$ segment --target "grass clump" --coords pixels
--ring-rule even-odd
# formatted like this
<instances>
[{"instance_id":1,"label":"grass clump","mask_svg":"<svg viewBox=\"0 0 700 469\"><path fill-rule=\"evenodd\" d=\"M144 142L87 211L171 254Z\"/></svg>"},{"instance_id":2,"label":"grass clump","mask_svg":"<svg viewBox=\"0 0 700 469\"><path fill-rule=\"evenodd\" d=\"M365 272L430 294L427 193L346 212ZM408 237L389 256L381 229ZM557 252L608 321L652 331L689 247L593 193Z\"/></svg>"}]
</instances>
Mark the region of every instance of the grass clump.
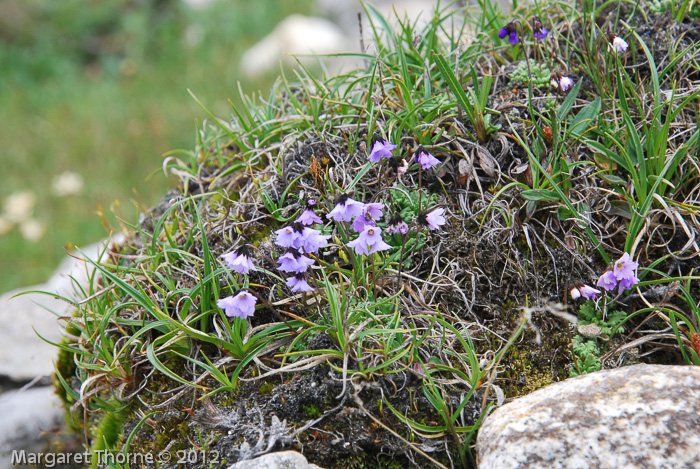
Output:
<instances>
[{"instance_id":1,"label":"grass clump","mask_svg":"<svg viewBox=\"0 0 700 469\"><path fill-rule=\"evenodd\" d=\"M321 79L301 67L292 79L282 76L266 97L244 97L228 119L220 119L199 100L207 115L193 150L173 152L163 165L181 181L140 224L132 224L125 244L106 251L71 323L79 338L62 348L75 354L76 376L62 376L65 389L87 409L98 411L111 399L139 402L139 419L126 424L132 449L140 445L155 451L213 432L219 436L210 446L230 463L282 447L302 447L309 458L328 468L351 460L360 467L380 454L439 467L475 467L472 445L488 407L575 373L616 365L608 360L631 341L663 343L663 349L646 349L645 360L655 363L697 363L697 255L693 258L697 171L698 131L681 125L696 119L696 91L660 100L660 91L696 71L692 46L649 49L640 33L655 18L637 14L626 3L586 4L582 10L546 2L513 13L523 18L538 17L550 32L545 38L534 38L528 22L513 26L518 41L499 38L510 21L485 1L477 13L437 9L423 28L399 19L396 28L367 4L377 54L359 54L368 67ZM525 59L539 61L563 77L575 68L587 77L566 88L513 87L504 65ZM611 50L594 17L610 13L605 26L629 40L627 55ZM617 347L604 355L585 335L604 339ZM153 442L145 425L156 429L168 422L169 431ZM631 74L623 63L644 56L646 65ZM570 306L589 298L574 317L561 303L571 296ZM656 68L668 59L680 67ZM665 143L651 134L666 131Z\"/></svg>"}]
</instances>

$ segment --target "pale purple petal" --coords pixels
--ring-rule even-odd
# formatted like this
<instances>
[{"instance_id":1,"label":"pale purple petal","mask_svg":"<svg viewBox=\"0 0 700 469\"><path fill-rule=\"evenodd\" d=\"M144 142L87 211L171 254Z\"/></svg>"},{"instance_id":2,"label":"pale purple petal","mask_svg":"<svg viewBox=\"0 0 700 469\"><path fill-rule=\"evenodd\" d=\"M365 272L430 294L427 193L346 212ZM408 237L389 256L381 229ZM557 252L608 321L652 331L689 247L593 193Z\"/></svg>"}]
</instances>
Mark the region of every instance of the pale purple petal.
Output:
<instances>
[{"instance_id":1,"label":"pale purple petal","mask_svg":"<svg viewBox=\"0 0 700 469\"><path fill-rule=\"evenodd\" d=\"M625 40L618 36L615 36L612 42L612 48L615 52L620 53L625 52L628 48L628 44Z\"/></svg>"},{"instance_id":2,"label":"pale purple petal","mask_svg":"<svg viewBox=\"0 0 700 469\"><path fill-rule=\"evenodd\" d=\"M303 249L307 253L316 253L320 248L328 246L328 240L332 237L329 235L322 235L320 230L305 227L301 235L299 249Z\"/></svg>"},{"instance_id":3,"label":"pale purple petal","mask_svg":"<svg viewBox=\"0 0 700 469\"><path fill-rule=\"evenodd\" d=\"M433 230L440 229L438 228L446 223L446 219L442 216L445 210L442 208L438 208L431 212L426 215L426 221L428 225L429 229Z\"/></svg>"},{"instance_id":4,"label":"pale purple petal","mask_svg":"<svg viewBox=\"0 0 700 469\"><path fill-rule=\"evenodd\" d=\"M232 270L242 274L247 274L251 270L257 270L251 260L248 256L235 251L226 254L222 256Z\"/></svg>"},{"instance_id":5,"label":"pale purple petal","mask_svg":"<svg viewBox=\"0 0 700 469\"><path fill-rule=\"evenodd\" d=\"M294 276L286 278L286 285L291 288L292 292L306 292L313 291L313 289L303 277L304 276Z\"/></svg>"},{"instance_id":6,"label":"pale purple petal","mask_svg":"<svg viewBox=\"0 0 700 469\"><path fill-rule=\"evenodd\" d=\"M608 291L613 290L617 285L617 280L614 275L613 271L609 270L602 274L598 281L596 285Z\"/></svg>"},{"instance_id":7,"label":"pale purple petal","mask_svg":"<svg viewBox=\"0 0 700 469\"><path fill-rule=\"evenodd\" d=\"M374 143L374 144L368 157L370 161L375 162L379 162L383 158L391 158L391 151L398 147L398 145L392 144L387 141L382 142L378 141Z\"/></svg>"},{"instance_id":8,"label":"pale purple petal","mask_svg":"<svg viewBox=\"0 0 700 469\"><path fill-rule=\"evenodd\" d=\"M571 298L575 300L581 297L581 293L579 289L575 287L570 291Z\"/></svg>"},{"instance_id":9,"label":"pale purple petal","mask_svg":"<svg viewBox=\"0 0 700 469\"><path fill-rule=\"evenodd\" d=\"M618 280L633 278L635 275L635 271L638 267L638 263L630 259L630 255L628 253L624 253L622 257L616 261L613 267L614 276Z\"/></svg>"},{"instance_id":10,"label":"pale purple petal","mask_svg":"<svg viewBox=\"0 0 700 469\"><path fill-rule=\"evenodd\" d=\"M384 207L384 203L369 203L364 205L363 210L365 214L369 214L373 220L379 220L383 214L382 210Z\"/></svg>"},{"instance_id":11,"label":"pale purple petal","mask_svg":"<svg viewBox=\"0 0 700 469\"><path fill-rule=\"evenodd\" d=\"M225 311L225 314L229 317L238 317L242 319L245 319L254 315L257 298L253 295L245 291L241 291L237 295L224 298L217 301L217 306Z\"/></svg>"},{"instance_id":12,"label":"pale purple petal","mask_svg":"<svg viewBox=\"0 0 700 469\"><path fill-rule=\"evenodd\" d=\"M369 254L373 254L373 253L390 249L391 247L390 245L386 243L380 238L379 240L370 245Z\"/></svg>"},{"instance_id":13,"label":"pale purple petal","mask_svg":"<svg viewBox=\"0 0 700 469\"><path fill-rule=\"evenodd\" d=\"M286 272L301 273L306 271L308 267L314 264L315 260L298 253L288 252L278 258L277 262L280 266L278 270Z\"/></svg>"},{"instance_id":14,"label":"pale purple petal","mask_svg":"<svg viewBox=\"0 0 700 469\"><path fill-rule=\"evenodd\" d=\"M363 204L345 195L340 197L339 201L333 210L328 213L327 217L337 222L343 221L348 222L362 214Z\"/></svg>"},{"instance_id":15,"label":"pale purple petal","mask_svg":"<svg viewBox=\"0 0 700 469\"><path fill-rule=\"evenodd\" d=\"M580 294L584 297L588 299L595 299L596 295L601 293L601 291L587 285L585 285L579 288Z\"/></svg>"},{"instance_id":16,"label":"pale purple petal","mask_svg":"<svg viewBox=\"0 0 700 469\"><path fill-rule=\"evenodd\" d=\"M355 232L360 233L363 231L365 226L368 225L374 226L376 224L375 223L369 220L368 221L362 213L361 215L357 216L354 221L351 225L351 227Z\"/></svg>"},{"instance_id":17,"label":"pale purple petal","mask_svg":"<svg viewBox=\"0 0 700 469\"><path fill-rule=\"evenodd\" d=\"M416 161L422 166L422 169L428 169L433 166L441 164L441 161L429 153L422 152L416 157Z\"/></svg>"},{"instance_id":18,"label":"pale purple petal","mask_svg":"<svg viewBox=\"0 0 700 469\"><path fill-rule=\"evenodd\" d=\"M349 242L347 246L355 249L355 253L359 255L368 255L372 253L388 249L391 247L382 240L381 233L381 228L367 225L363 231L356 240Z\"/></svg>"},{"instance_id":19,"label":"pale purple petal","mask_svg":"<svg viewBox=\"0 0 700 469\"><path fill-rule=\"evenodd\" d=\"M574 83L572 79L568 77L565 76L561 78L559 82L559 86L562 91L566 91L573 86Z\"/></svg>"},{"instance_id":20,"label":"pale purple petal","mask_svg":"<svg viewBox=\"0 0 700 469\"><path fill-rule=\"evenodd\" d=\"M621 278L619 283L618 294L620 294L625 290L632 288L635 285L639 283L639 279L635 276L634 275L631 277L627 277L622 279Z\"/></svg>"},{"instance_id":21,"label":"pale purple petal","mask_svg":"<svg viewBox=\"0 0 700 469\"><path fill-rule=\"evenodd\" d=\"M282 247L293 248L297 249L299 246L299 242L300 234L292 226L287 226L274 232L277 234L276 244Z\"/></svg>"},{"instance_id":22,"label":"pale purple petal","mask_svg":"<svg viewBox=\"0 0 700 469\"><path fill-rule=\"evenodd\" d=\"M311 209L306 208L296 221L305 225L311 225L315 223L323 223L322 219L317 215L316 216L315 212Z\"/></svg>"}]
</instances>

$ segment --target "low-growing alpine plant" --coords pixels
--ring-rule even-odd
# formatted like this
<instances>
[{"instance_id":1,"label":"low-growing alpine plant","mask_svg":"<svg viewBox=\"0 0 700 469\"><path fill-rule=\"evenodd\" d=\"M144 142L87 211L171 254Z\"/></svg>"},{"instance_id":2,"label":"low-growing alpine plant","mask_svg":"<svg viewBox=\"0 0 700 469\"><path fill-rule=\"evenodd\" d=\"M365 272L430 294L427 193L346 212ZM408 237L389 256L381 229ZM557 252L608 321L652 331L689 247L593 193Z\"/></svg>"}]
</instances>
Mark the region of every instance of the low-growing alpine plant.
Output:
<instances>
[{"instance_id":1,"label":"low-growing alpine plant","mask_svg":"<svg viewBox=\"0 0 700 469\"><path fill-rule=\"evenodd\" d=\"M507 18L488 0L462 30L451 30L461 13L440 6L423 26L399 18L397 28L367 3L365 10L373 36L372 49L356 55L363 67L325 78L303 67L278 79L268 97L241 97L230 116L215 116L197 99L209 119L197 132L195 149L168 154L163 166L181 179L181 185L137 223L120 226L128 241L106 249L75 306L75 316L66 320L70 338L59 346L56 379L74 425L88 435L86 445L116 452L162 452L199 445L222 452L228 464L276 449L295 448L323 467L398 466L475 467L474 439L490 407L574 375L638 362L700 364L700 314L695 233L700 231L697 154L700 149L700 133L696 128L699 91L686 86L700 55L685 33L669 42L655 34L652 13L631 15L645 5L606 1L599 12L588 1L580 8L548 0L519 6ZM114 439L99 434L102 422L119 422ZM557 304L564 291L569 304Z\"/></svg>"}]
</instances>

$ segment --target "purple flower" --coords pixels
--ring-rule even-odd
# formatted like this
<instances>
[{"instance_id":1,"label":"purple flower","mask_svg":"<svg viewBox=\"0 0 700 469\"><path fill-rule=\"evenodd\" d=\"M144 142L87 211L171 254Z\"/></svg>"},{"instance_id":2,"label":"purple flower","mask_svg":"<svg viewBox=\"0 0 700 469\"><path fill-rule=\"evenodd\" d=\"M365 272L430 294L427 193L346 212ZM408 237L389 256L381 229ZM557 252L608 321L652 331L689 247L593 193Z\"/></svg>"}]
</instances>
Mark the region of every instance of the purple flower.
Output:
<instances>
[{"instance_id":1,"label":"purple flower","mask_svg":"<svg viewBox=\"0 0 700 469\"><path fill-rule=\"evenodd\" d=\"M498 34L499 38L504 39L507 35L509 43L513 45L518 44L517 26L515 22L510 22L500 30L499 30Z\"/></svg>"},{"instance_id":2,"label":"purple flower","mask_svg":"<svg viewBox=\"0 0 700 469\"><path fill-rule=\"evenodd\" d=\"M291 288L292 292L306 292L313 291L313 289L304 278L303 274L299 274L292 277L288 277L286 280L286 285Z\"/></svg>"},{"instance_id":3,"label":"purple flower","mask_svg":"<svg viewBox=\"0 0 700 469\"><path fill-rule=\"evenodd\" d=\"M363 215L369 215L372 220L378 220L382 217L384 205L383 203L369 203L364 205L363 210Z\"/></svg>"},{"instance_id":4,"label":"purple flower","mask_svg":"<svg viewBox=\"0 0 700 469\"><path fill-rule=\"evenodd\" d=\"M601 293L601 291L587 285L581 285L583 286L573 288L570 293L573 299L577 299L582 296L588 299L595 299L596 295Z\"/></svg>"},{"instance_id":5,"label":"purple flower","mask_svg":"<svg viewBox=\"0 0 700 469\"><path fill-rule=\"evenodd\" d=\"M306 208L296 221L305 225L310 225L316 223L323 223L322 219L317 215L315 213L311 208Z\"/></svg>"},{"instance_id":6,"label":"purple flower","mask_svg":"<svg viewBox=\"0 0 700 469\"><path fill-rule=\"evenodd\" d=\"M408 233L409 229L409 228L408 224L404 221L400 221L395 225L390 225L385 229L385 233L390 234L400 233L401 235Z\"/></svg>"},{"instance_id":7,"label":"purple flower","mask_svg":"<svg viewBox=\"0 0 700 469\"><path fill-rule=\"evenodd\" d=\"M338 199L336 206L332 211L328 213L327 217L337 222L343 221L347 222L362 214L363 204L353 199L346 195L341 195Z\"/></svg>"},{"instance_id":8,"label":"purple flower","mask_svg":"<svg viewBox=\"0 0 700 469\"><path fill-rule=\"evenodd\" d=\"M396 212L394 216L389 220L389 223L385 230L385 234L392 234L399 233L405 235L409 230L408 224L404 221L399 212Z\"/></svg>"},{"instance_id":9,"label":"purple flower","mask_svg":"<svg viewBox=\"0 0 700 469\"><path fill-rule=\"evenodd\" d=\"M297 230L298 226L293 225L274 231L277 235L276 244L282 247L290 248L299 249L301 245L301 230Z\"/></svg>"},{"instance_id":10,"label":"purple flower","mask_svg":"<svg viewBox=\"0 0 700 469\"><path fill-rule=\"evenodd\" d=\"M392 144L385 140L384 142L376 141L374 144L368 157L370 161L375 162L379 162L383 158L391 158L391 151L398 147L398 145Z\"/></svg>"},{"instance_id":11,"label":"purple flower","mask_svg":"<svg viewBox=\"0 0 700 469\"><path fill-rule=\"evenodd\" d=\"M574 83L572 79L566 76L564 76L557 72L553 72L551 76L550 82L553 87L557 88L562 91L567 91Z\"/></svg>"},{"instance_id":12,"label":"purple flower","mask_svg":"<svg viewBox=\"0 0 700 469\"><path fill-rule=\"evenodd\" d=\"M225 314L229 317L238 317L242 319L245 319L254 315L255 309L255 305L257 300L255 296L243 290L235 296L231 296L217 300L217 306L220 308L225 310Z\"/></svg>"},{"instance_id":13,"label":"purple flower","mask_svg":"<svg viewBox=\"0 0 700 469\"><path fill-rule=\"evenodd\" d=\"M425 213L418 216L418 222L426 226L431 230L435 230L446 223L446 219L442 216L445 210L442 208L437 208L431 212L426 214Z\"/></svg>"},{"instance_id":14,"label":"purple flower","mask_svg":"<svg viewBox=\"0 0 700 469\"><path fill-rule=\"evenodd\" d=\"M567 91L573 84L574 83L572 79L568 77L564 76L560 78L559 83L559 88L563 91Z\"/></svg>"},{"instance_id":15,"label":"purple flower","mask_svg":"<svg viewBox=\"0 0 700 469\"><path fill-rule=\"evenodd\" d=\"M357 239L346 244L349 247L354 248L356 254L361 254L368 255L377 252L389 249L391 246L384 242L381 236L381 228L367 225Z\"/></svg>"},{"instance_id":16,"label":"purple flower","mask_svg":"<svg viewBox=\"0 0 700 469\"><path fill-rule=\"evenodd\" d=\"M328 240L332 236L328 235L322 235L320 230L313 229L308 227L304 227L300 239L300 244L299 248L303 249L307 253L316 253L320 248L328 246Z\"/></svg>"},{"instance_id":17,"label":"purple flower","mask_svg":"<svg viewBox=\"0 0 700 469\"><path fill-rule=\"evenodd\" d=\"M635 276L633 275L632 277L628 277L621 279L620 279L619 283L618 294L621 294L624 290L629 289L638 283L639 283L639 279Z\"/></svg>"},{"instance_id":18,"label":"purple flower","mask_svg":"<svg viewBox=\"0 0 700 469\"><path fill-rule=\"evenodd\" d=\"M355 232L360 233L363 231L366 225L373 226L377 225L371 220L366 219L364 214L360 214L362 215L357 216L351 226L351 227Z\"/></svg>"},{"instance_id":19,"label":"purple flower","mask_svg":"<svg viewBox=\"0 0 700 469\"><path fill-rule=\"evenodd\" d=\"M276 262L280 264L279 271L298 273L301 273L307 271L308 267L314 264L315 260L303 255L295 250L290 250L279 258Z\"/></svg>"},{"instance_id":20,"label":"purple flower","mask_svg":"<svg viewBox=\"0 0 700 469\"><path fill-rule=\"evenodd\" d=\"M628 253L624 253L621 258L617 260L614 264L613 268L613 272L616 279L620 281L627 279L631 279L635 278L635 271L638 267L639 264L630 259L630 255Z\"/></svg>"},{"instance_id":21,"label":"purple flower","mask_svg":"<svg viewBox=\"0 0 700 469\"><path fill-rule=\"evenodd\" d=\"M420 163L424 170L436 165L441 164L441 161L432 155L433 154L422 152L422 150L416 158L416 162Z\"/></svg>"},{"instance_id":22,"label":"purple flower","mask_svg":"<svg viewBox=\"0 0 700 469\"><path fill-rule=\"evenodd\" d=\"M541 22L538 17L533 17L531 21L532 25L533 33L533 37L538 40L545 39L548 34L548 30L543 27Z\"/></svg>"},{"instance_id":23,"label":"purple flower","mask_svg":"<svg viewBox=\"0 0 700 469\"><path fill-rule=\"evenodd\" d=\"M307 207L302 213L297 220L297 222L306 225L310 225L316 223L323 223L322 219L317 215L315 213L312 206L316 205L316 200L310 198L307 202Z\"/></svg>"},{"instance_id":24,"label":"purple flower","mask_svg":"<svg viewBox=\"0 0 700 469\"><path fill-rule=\"evenodd\" d=\"M231 252L221 256L228 264L231 269L242 274L247 274L251 270L255 271L257 270L251 260L249 254L249 249L247 245L244 245Z\"/></svg>"},{"instance_id":25,"label":"purple flower","mask_svg":"<svg viewBox=\"0 0 700 469\"><path fill-rule=\"evenodd\" d=\"M625 40L611 32L608 33L610 42L609 47L610 50L616 53L623 53L628 49L629 45Z\"/></svg>"},{"instance_id":26,"label":"purple flower","mask_svg":"<svg viewBox=\"0 0 700 469\"><path fill-rule=\"evenodd\" d=\"M612 270L609 270L603 273L596 284L598 286L608 291L612 290L616 287L617 283L617 279L616 279Z\"/></svg>"}]
</instances>

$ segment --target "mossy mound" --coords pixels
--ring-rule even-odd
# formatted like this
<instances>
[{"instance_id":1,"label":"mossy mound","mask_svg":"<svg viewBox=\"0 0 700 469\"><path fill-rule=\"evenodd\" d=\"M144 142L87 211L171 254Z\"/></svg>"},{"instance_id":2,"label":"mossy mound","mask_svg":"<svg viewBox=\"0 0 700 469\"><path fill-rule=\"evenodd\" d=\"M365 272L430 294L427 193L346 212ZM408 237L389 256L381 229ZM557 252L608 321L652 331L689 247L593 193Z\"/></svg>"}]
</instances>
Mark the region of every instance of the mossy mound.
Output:
<instances>
[{"instance_id":1,"label":"mossy mound","mask_svg":"<svg viewBox=\"0 0 700 469\"><path fill-rule=\"evenodd\" d=\"M67 399L82 417L86 409L92 438L121 431L121 438L102 439L100 444L116 451L169 455L190 467L218 467L281 448L295 448L323 467L395 467L408 464L473 467L471 446L487 407L566 378L581 357L572 351L578 307L586 305L581 320L601 367L624 365L624 345L670 326L676 336L657 332L663 346L633 356L656 363L699 362L696 351L684 346L695 334L697 285L690 276L700 264L687 234L697 223L688 210L696 204L697 167L689 155L698 151L699 132L677 130L697 118L694 94L646 122L644 139L630 137L632 118L643 119L664 86L696 72L691 49L674 56L675 69L655 67L664 58L646 48L639 35L627 34L632 53L622 59L597 32L631 22L639 31L663 17L636 16L627 4L612 2L600 10L564 11L554 3L516 12L526 19L536 14L556 32L535 48L526 33L515 47L499 41L497 26L506 21L486 3L486 9L466 19L477 35L465 45L467 28L445 35L446 27L462 13L438 11L422 31L407 23L394 30L369 5L366 11L375 23L378 55L363 55L368 67L322 81L301 70L296 84L281 78L267 99L249 100L227 122L213 116L201 129L195 150L170 154L163 166L183 181L134 226L125 226L128 241L106 253L70 327L77 335L70 347L77 369L59 368ZM642 282L614 297L611 292L594 302L568 300L570 289L595 282L613 257L636 250ZM582 77L568 93L513 82L502 66L530 55L557 71ZM287 234L302 243L312 226L327 242L303 251L315 264L294 281L279 269ZM257 306L251 318L228 317L218 305L222 297L235 301L241 291L255 296ZM366 228L327 216L339 204L346 207L345 195L363 205ZM220 257L246 245L256 270L237 271ZM310 205L322 221L306 227L293 223ZM397 145L389 158L375 158L376 143ZM622 64L636 56L648 58L632 75ZM659 123L671 136L666 147L651 134ZM633 92L639 105L620 108L617 99ZM442 162L433 168L417 161L427 152ZM653 151L671 155L659 174ZM383 216L369 217L368 203L382 203ZM670 210L688 231L672 228ZM406 223L404 232L397 229L397 213ZM634 171L645 164L645 180ZM310 291L297 291L302 280ZM657 197L640 199L640 191Z\"/></svg>"}]
</instances>

